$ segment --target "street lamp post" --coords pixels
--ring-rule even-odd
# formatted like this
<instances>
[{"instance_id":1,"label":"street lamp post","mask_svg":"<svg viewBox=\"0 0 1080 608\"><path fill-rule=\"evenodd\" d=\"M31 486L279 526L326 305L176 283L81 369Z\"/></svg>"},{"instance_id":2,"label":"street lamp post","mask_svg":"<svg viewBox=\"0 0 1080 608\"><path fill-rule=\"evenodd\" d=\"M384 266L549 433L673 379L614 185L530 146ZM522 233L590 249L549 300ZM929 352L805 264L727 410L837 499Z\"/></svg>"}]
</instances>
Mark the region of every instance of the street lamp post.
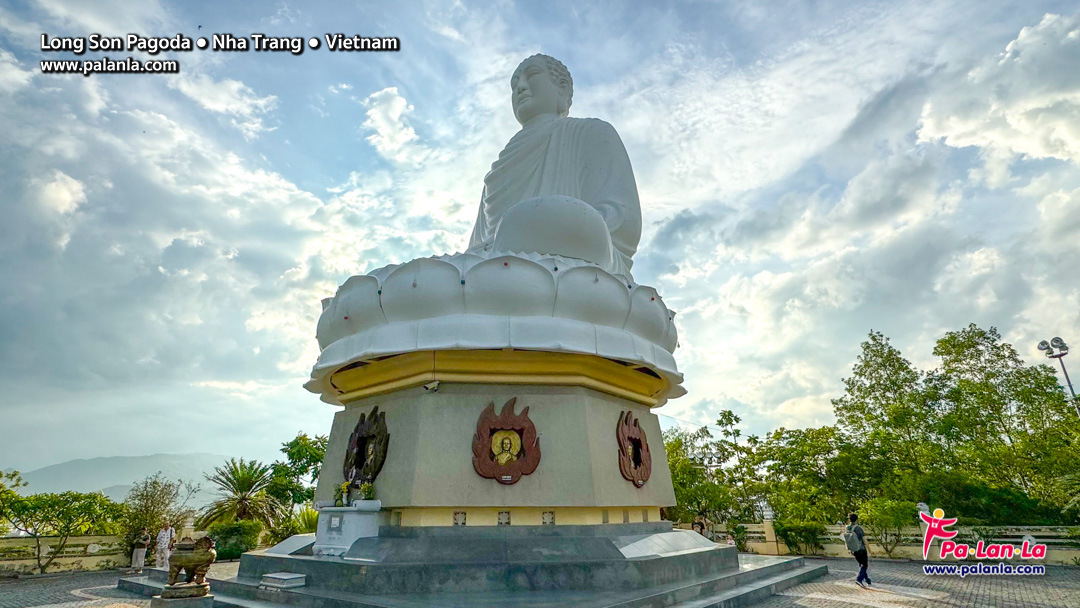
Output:
<instances>
[{"instance_id":1,"label":"street lamp post","mask_svg":"<svg viewBox=\"0 0 1080 608\"><path fill-rule=\"evenodd\" d=\"M1045 352L1047 358L1056 358L1061 366L1072 398L1073 404L1077 411L1078 416L1080 416L1080 401L1078 401L1070 379L1063 361L1063 357L1068 354L1069 348L1063 339L1059 337L1055 337L1048 342L1045 339L1038 344L1038 349Z\"/></svg>"}]
</instances>

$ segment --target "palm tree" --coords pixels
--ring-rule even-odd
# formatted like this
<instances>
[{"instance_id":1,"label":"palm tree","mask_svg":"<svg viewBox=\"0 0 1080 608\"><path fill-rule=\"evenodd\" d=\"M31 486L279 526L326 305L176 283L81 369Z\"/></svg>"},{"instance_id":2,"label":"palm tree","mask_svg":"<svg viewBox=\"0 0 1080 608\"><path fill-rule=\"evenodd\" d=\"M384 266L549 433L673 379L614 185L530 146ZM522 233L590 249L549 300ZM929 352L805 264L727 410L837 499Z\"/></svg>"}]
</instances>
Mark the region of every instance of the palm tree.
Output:
<instances>
[{"instance_id":1,"label":"palm tree","mask_svg":"<svg viewBox=\"0 0 1080 608\"><path fill-rule=\"evenodd\" d=\"M249 461L232 458L223 466L215 468L213 475L205 475L206 479L216 485L221 497L206 507L199 520L199 527L205 527L218 521L255 520L269 527L273 525L283 511L281 504L265 492L272 478L271 467L256 460Z\"/></svg>"}]
</instances>

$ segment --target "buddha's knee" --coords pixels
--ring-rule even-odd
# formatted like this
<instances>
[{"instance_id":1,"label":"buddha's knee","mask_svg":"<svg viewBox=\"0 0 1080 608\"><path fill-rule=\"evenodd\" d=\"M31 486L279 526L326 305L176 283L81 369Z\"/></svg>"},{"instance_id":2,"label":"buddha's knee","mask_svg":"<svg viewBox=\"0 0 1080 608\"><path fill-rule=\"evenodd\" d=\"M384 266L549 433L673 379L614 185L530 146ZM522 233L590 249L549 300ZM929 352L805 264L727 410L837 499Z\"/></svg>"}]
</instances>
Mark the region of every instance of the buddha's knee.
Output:
<instances>
[{"instance_id":1,"label":"buddha's knee","mask_svg":"<svg viewBox=\"0 0 1080 608\"><path fill-rule=\"evenodd\" d=\"M504 215L497 230L494 242L494 250L501 251L535 253L581 259L594 263L603 268L611 268L613 261L613 249L608 227L600 213L590 205L578 199L565 196L542 196L524 200L514 205Z\"/></svg>"}]
</instances>

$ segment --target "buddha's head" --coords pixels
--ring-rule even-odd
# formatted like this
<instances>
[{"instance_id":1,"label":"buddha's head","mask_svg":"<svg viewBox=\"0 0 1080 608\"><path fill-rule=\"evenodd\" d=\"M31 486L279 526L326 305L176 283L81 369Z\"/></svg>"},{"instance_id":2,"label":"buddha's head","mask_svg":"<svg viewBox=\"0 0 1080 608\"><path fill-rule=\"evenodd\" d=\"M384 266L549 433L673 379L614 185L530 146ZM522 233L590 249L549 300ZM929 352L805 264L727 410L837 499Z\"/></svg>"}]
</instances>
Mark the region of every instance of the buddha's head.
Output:
<instances>
[{"instance_id":1,"label":"buddha's head","mask_svg":"<svg viewBox=\"0 0 1080 608\"><path fill-rule=\"evenodd\" d=\"M524 124L537 117L547 115L567 116L572 101L573 89L573 81L567 68L559 60L546 55L538 54L525 59L518 67L511 78L512 102L515 115L519 123Z\"/></svg>"},{"instance_id":2,"label":"buddha's head","mask_svg":"<svg viewBox=\"0 0 1080 608\"><path fill-rule=\"evenodd\" d=\"M501 451L503 452L510 453L512 448L512 443L511 439L504 437L501 442Z\"/></svg>"}]
</instances>

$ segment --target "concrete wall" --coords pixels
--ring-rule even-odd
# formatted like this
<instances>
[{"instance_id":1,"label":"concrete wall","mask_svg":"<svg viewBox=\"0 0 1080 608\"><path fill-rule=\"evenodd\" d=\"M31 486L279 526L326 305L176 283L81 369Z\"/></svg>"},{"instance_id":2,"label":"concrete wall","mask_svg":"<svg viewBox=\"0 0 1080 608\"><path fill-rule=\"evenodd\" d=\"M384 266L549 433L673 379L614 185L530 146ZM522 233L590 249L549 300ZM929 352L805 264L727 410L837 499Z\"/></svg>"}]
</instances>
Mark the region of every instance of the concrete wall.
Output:
<instances>
[{"instance_id":1,"label":"concrete wall","mask_svg":"<svg viewBox=\"0 0 1080 608\"><path fill-rule=\"evenodd\" d=\"M1080 560L1080 547L1072 547L1067 539L1069 527L1003 527L995 529L1000 533L991 542L1014 544L1019 549L1022 543L1022 537L1029 534L1035 538L1037 543L1047 544L1047 557L1041 560L1024 560L1018 557L1012 559L990 560L995 561L1050 565L1080 565L1075 560ZM771 520L762 524L745 524L749 535L748 547L752 552L764 555L790 555L785 543L776 538ZM958 560L942 560L938 558L940 541L935 541L928 559L924 560L921 546L923 531L922 527L912 527L904 530L904 539L892 552L891 558L933 562L954 562ZM832 557L851 557L841 536L845 526L827 526L822 548L814 554ZM868 539L867 546L870 557L883 558L889 557L882 547ZM967 528L960 528L961 534L956 541L974 545ZM714 531L717 541L721 543L726 532L723 526L716 526Z\"/></svg>"},{"instance_id":2,"label":"concrete wall","mask_svg":"<svg viewBox=\"0 0 1080 608\"><path fill-rule=\"evenodd\" d=\"M348 440L361 413L370 413L376 405L385 414L390 437L386 462L374 485L384 508L435 507L596 507L639 508L674 505L675 499L658 420L646 406L586 388L521 385L443 384L435 394L418 387L354 401L335 416L315 500L333 500L335 487L344 481L342 467ZM480 413L493 401L497 414L511 397L517 397L515 413L529 406L529 415L537 430L542 456L537 470L509 487L479 476L472 467L472 441ZM652 456L652 478L641 488L636 488L619 473L616 427L621 411L633 410L646 434Z\"/></svg>"},{"instance_id":3,"label":"concrete wall","mask_svg":"<svg viewBox=\"0 0 1080 608\"><path fill-rule=\"evenodd\" d=\"M61 555L55 559L48 569L48 573L55 572L106 569L129 566L131 555L126 553L121 545L121 538L116 536L81 536L70 538ZM25 537L16 538L0 538L0 575L27 574L37 573L35 555L37 549L33 538ZM48 555L58 543L59 538L47 537L42 539L42 553Z\"/></svg>"}]
</instances>

